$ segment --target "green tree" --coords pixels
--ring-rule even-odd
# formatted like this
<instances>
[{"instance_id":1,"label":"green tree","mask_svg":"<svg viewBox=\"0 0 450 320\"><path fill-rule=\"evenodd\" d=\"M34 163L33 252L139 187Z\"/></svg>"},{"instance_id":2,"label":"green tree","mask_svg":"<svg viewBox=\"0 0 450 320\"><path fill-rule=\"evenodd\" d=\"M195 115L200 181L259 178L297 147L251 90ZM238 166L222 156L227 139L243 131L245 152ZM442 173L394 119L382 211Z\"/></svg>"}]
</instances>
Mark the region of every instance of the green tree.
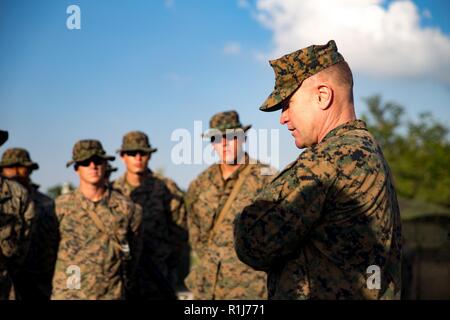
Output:
<instances>
[{"instance_id":1,"label":"green tree","mask_svg":"<svg viewBox=\"0 0 450 320\"><path fill-rule=\"evenodd\" d=\"M368 113L362 117L367 123L369 129L380 144L392 170L395 180L397 191L401 196L422 200L443 205L450 207L450 143L448 138L449 128L435 120L430 113L421 113L418 120L403 122L404 108L396 103L389 102L382 104L380 95L376 95L364 99L368 107Z\"/></svg>"}]
</instances>

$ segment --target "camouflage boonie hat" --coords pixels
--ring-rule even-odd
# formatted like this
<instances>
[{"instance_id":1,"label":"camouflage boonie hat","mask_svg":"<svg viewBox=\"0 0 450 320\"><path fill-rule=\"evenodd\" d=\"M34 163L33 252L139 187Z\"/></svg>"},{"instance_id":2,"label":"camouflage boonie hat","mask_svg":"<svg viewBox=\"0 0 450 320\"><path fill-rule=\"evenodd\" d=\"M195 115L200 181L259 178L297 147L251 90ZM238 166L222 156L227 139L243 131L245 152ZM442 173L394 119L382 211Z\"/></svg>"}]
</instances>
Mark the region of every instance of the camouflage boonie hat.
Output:
<instances>
[{"instance_id":1,"label":"camouflage boonie hat","mask_svg":"<svg viewBox=\"0 0 450 320\"><path fill-rule=\"evenodd\" d=\"M129 151L140 151L152 153L157 151L157 148L152 148L150 144L148 136L144 133L140 131L132 131L124 135L121 148L117 150L117 154L118 153Z\"/></svg>"},{"instance_id":2,"label":"camouflage boonie hat","mask_svg":"<svg viewBox=\"0 0 450 320\"><path fill-rule=\"evenodd\" d=\"M336 44L334 40L330 40L326 45L313 45L285 55L278 59L269 61L275 73L275 86L273 91L260 107L261 111L269 112L278 110L282 108L282 102L297 90L301 85L304 80L317 73L339 62L344 61L343 56L338 52Z\"/></svg>"},{"instance_id":3,"label":"camouflage boonie hat","mask_svg":"<svg viewBox=\"0 0 450 320\"><path fill-rule=\"evenodd\" d=\"M8 131L0 130L0 146L4 144L8 139Z\"/></svg>"},{"instance_id":4,"label":"camouflage boonie hat","mask_svg":"<svg viewBox=\"0 0 450 320\"><path fill-rule=\"evenodd\" d=\"M3 153L2 158L0 163L0 167L19 166L23 166L28 167L32 170L37 170L39 167L37 163L33 162L30 157L29 153L26 149L20 148L10 148Z\"/></svg>"},{"instance_id":5,"label":"camouflage boonie hat","mask_svg":"<svg viewBox=\"0 0 450 320\"><path fill-rule=\"evenodd\" d=\"M95 156L112 161L116 157L107 155L103 148L101 143L97 140L80 140L74 145L72 155L72 159L65 165L68 167L74 163L83 161L91 158Z\"/></svg>"},{"instance_id":6,"label":"camouflage boonie hat","mask_svg":"<svg viewBox=\"0 0 450 320\"><path fill-rule=\"evenodd\" d=\"M242 129L244 132L251 128L251 125L247 125L243 126L240 122L238 113L233 110L231 111L227 111L218 113L213 116L210 120L210 129L206 131L203 135L203 137L211 137L215 135L219 134L223 135L227 133L227 130L231 130Z\"/></svg>"}]
</instances>

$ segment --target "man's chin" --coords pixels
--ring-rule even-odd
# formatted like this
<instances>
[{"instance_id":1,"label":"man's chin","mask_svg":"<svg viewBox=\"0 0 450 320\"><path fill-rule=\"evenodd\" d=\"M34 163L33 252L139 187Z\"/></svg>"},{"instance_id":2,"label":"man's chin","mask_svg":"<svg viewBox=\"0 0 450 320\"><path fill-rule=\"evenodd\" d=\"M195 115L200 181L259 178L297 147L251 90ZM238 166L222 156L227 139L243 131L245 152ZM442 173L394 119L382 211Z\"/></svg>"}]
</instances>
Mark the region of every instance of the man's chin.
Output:
<instances>
[{"instance_id":1,"label":"man's chin","mask_svg":"<svg viewBox=\"0 0 450 320\"><path fill-rule=\"evenodd\" d=\"M295 144L298 149L302 149L306 147L305 146L300 140L299 142L296 138L295 143Z\"/></svg>"}]
</instances>

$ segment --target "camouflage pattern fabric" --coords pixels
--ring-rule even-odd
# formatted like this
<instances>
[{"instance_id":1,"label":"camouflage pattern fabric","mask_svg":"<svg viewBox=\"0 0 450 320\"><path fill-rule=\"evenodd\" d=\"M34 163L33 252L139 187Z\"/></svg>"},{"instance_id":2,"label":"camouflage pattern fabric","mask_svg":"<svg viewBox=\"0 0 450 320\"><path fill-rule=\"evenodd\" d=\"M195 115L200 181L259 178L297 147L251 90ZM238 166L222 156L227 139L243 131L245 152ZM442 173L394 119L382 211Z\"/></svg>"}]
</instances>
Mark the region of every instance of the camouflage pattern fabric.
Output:
<instances>
[{"instance_id":1,"label":"camouflage pattern fabric","mask_svg":"<svg viewBox=\"0 0 450 320\"><path fill-rule=\"evenodd\" d=\"M137 296L146 299L157 299L161 298L161 294L155 285L153 280L148 272L148 263L145 258L150 258L164 276L168 278L168 260L172 252L170 235L171 213L171 205L177 206L170 191L163 180L156 177L151 170L148 170L146 178L140 186L134 187L127 182L125 174L113 183L113 189L128 197L142 208L143 214L143 251L137 272L139 279Z\"/></svg>"},{"instance_id":2,"label":"camouflage pattern fabric","mask_svg":"<svg viewBox=\"0 0 450 320\"><path fill-rule=\"evenodd\" d=\"M37 170L39 168L38 164L32 161L30 157L29 153L26 149L20 148L10 148L3 153L2 158L0 163L0 167L13 166L23 166L28 167L33 170Z\"/></svg>"},{"instance_id":3,"label":"camouflage pattern fabric","mask_svg":"<svg viewBox=\"0 0 450 320\"><path fill-rule=\"evenodd\" d=\"M116 152L119 153L129 151L134 151L138 150L151 153L156 152L157 148L151 147L148 136L144 133L140 131L132 131L124 135L121 148Z\"/></svg>"},{"instance_id":4,"label":"camouflage pattern fabric","mask_svg":"<svg viewBox=\"0 0 450 320\"><path fill-rule=\"evenodd\" d=\"M95 156L105 159L103 160L108 160L113 161L116 157L107 155L100 141L96 140L89 139L87 140L81 140L75 143L72 153L72 160L68 161L66 165L68 167L76 162L80 162L91 158Z\"/></svg>"},{"instance_id":5,"label":"camouflage pattern fabric","mask_svg":"<svg viewBox=\"0 0 450 320\"><path fill-rule=\"evenodd\" d=\"M297 90L305 79L339 62L344 61L343 56L338 52L336 44L334 40L330 40L326 45L313 45L303 49L298 50L270 62L275 74L275 86L273 91L260 107L260 111L275 111L282 108L282 102Z\"/></svg>"},{"instance_id":6,"label":"camouflage pattern fabric","mask_svg":"<svg viewBox=\"0 0 450 320\"><path fill-rule=\"evenodd\" d=\"M26 300L46 300L50 299L51 293L51 286L57 251L58 231L58 223L55 212L55 207L53 199L40 192L37 185L32 184L28 191L35 208L35 225L28 254L25 260L24 266L17 278L16 286L21 299Z\"/></svg>"},{"instance_id":7,"label":"camouflage pattern fabric","mask_svg":"<svg viewBox=\"0 0 450 320\"><path fill-rule=\"evenodd\" d=\"M33 232L34 224L33 220L35 215L33 203L30 201L28 193L19 183L8 180L0 176L0 300L15 298L12 281L15 276L15 272L22 267L29 248L31 236Z\"/></svg>"},{"instance_id":8,"label":"camouflage pattern fabric","mask_svg":"<svg viewBox=\"0 0 450 320\"><path fill-rule=\"evenodd\" d=\"M230 111L220 112L214 115L210 120L210 129L202 136L207 137L211 137L215 135L222 135L228 133L229 131L233 132L237 129L242 129L243 132L247 131L252 125L242 125L240 121L239 116L237 112L233 110Z\"/></svg>"},{"instance_id":9,"label":"camouflage pattern fabric","mask_svg":"<svg viewBox=\"0 0 450 320\"><path fill-rule=\"evenodd\" d=\"M56 213L59 225L59 245L53 281L52 299L87 299L91 300L100 299L112 300L125 298L126 288L126 282L125 278L134 279L136 265L140 255L142 236L142 213L136 205L118 192L108 190L102 200L98 202L93 202L84 197L78 189L70 193L60 196L56 200ZM100 231L89 214L90 210L95 212L107 229L115 233L121 244L130 246L131 260L125 264L123 257L119 256L110 237L104 232ZM77 268L79 268L79 289L77 285Z\"/></svg>"},{"instance_id":10,"label":"camouflage pattern fabric","mask_svg":"<svg viewBox=\"0 0 450 320\"><path fill-rule=\"evenodd\" d=\"M239 261L234 250L233 233L233 222L235 215L252 202L258 191L271 180L274 176L261 175L261 171L269 167L260 163L254 164L248 164L248 155L246 155L246 162L226 180L223 179L220 164L213 165L199 175L191 184L185 197L188 219L189 238L191 246L199 260L198 264L191 272L185 282L187 286L194 294L195 299L267 299L266 280L266 273L256 271ZM252 167L229 211L225 217L219 229L208 244L211 231L219 213L226 202L241 172L249 165Z\"/></svg>"},{"instance_id":11,"label":"camouflage pattern fabric","mask_svg":"<svg viewBox=\"0 0 450 320\"><path fill-rule=\"evenodd\" d=\"M401 288L401 224L398 204L390 170L381 150L363 121L355 120L339 126L328 133L321 142L307 149L258 194L254 203L245 208L235 219L235 248L240 259L256 269L268 271L269 299L386 299L397 297ZM369 287L367 268L374 264L380 268L380 289Z\"/></svg>"}]
</instances>

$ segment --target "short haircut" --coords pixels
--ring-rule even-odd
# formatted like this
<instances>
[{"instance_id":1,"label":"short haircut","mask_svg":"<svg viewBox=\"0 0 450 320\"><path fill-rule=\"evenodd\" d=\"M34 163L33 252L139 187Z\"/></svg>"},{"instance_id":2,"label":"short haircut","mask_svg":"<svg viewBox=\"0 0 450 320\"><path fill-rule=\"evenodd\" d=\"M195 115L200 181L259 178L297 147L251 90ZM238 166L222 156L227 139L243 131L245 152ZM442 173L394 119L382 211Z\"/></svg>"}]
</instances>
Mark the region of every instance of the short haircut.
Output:
<instances>
[{"instance_id":1,"label":"short haircut","mask_svg":"<svg viewBox=\"0 0 450 320\"><path fill-rule=\"evenodd\" d=\"M330 79L339 86L347 90L349 94L349 98L353 103L353 77L352 72L349 66L346 61L342 61L333 65L318 73L319 77L322 78Z\"/></svg>"}]
</instances>

